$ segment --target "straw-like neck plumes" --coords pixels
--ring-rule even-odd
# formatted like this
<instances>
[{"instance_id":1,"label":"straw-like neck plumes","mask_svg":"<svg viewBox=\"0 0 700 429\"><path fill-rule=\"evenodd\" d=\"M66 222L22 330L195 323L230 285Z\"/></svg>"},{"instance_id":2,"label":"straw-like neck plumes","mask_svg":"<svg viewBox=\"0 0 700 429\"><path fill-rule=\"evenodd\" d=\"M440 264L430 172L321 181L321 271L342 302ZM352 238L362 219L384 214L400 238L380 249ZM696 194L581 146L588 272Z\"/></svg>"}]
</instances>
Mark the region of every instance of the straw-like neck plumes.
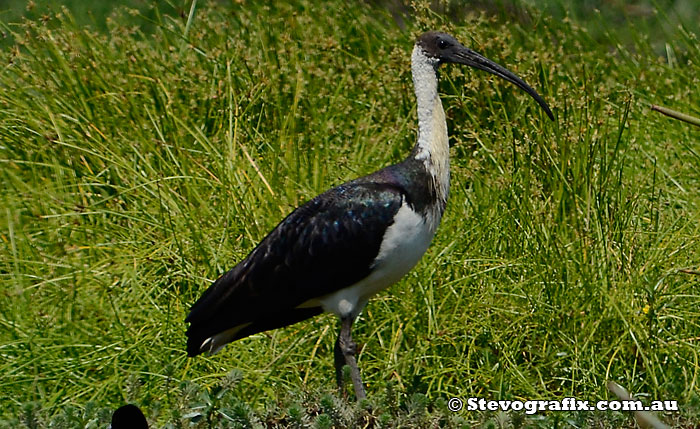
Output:
<instances>
[{"instance_id":1,"label":"straw-like neck plumes","mask_svg":"<svg viewBox=\"0 0 700 429\"><path fill-rule=\"evenodd\" d=\"M413 50L412 59L412 73L417 103L418 125L418 139L411 156L423 162L426 169L431 175L436 195L442 203L446 203L449 190L449 149L447 129L444 111L438 93L437 60L426 55L421 47L417 44Z\"/></svg>"}]
</instances>

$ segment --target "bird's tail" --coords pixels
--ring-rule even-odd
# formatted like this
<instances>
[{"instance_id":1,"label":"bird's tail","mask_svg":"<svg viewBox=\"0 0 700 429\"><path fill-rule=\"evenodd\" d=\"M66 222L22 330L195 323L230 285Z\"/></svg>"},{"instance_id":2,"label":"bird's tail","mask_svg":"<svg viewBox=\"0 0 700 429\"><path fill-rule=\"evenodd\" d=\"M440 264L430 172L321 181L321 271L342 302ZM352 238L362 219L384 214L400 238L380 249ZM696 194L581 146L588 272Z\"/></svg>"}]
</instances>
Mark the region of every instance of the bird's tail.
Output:
<instances>
[{"instance_id":1,"label":"bird's tail","mask_svg":"<svg viewBox=\"0 0 700 429\"><path fill-rule=\"evenodd\" d=\"M187 332L187 353L190 358L206 352L212 355L218 352L223 346L237 339L237 334L243 329L252 323L245 323L212 335L210 331L204 331L195 328L198 325L191 325Z\"/></svg>"}]
</instances>

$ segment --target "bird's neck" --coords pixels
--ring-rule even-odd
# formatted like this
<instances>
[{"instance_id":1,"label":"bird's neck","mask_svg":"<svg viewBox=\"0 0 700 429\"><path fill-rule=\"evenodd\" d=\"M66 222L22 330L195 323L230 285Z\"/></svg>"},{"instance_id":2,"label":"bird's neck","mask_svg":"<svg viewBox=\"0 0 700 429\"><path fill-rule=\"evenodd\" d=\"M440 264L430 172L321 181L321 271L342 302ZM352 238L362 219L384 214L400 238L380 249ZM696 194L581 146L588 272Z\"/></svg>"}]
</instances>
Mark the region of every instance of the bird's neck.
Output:
<instances>
[{"instance_id":1,"label":"bird's neck","mask_svg":"<svg viewBox=\"0 0 700 429\"><path fill-rule=\"evenodd\" d=\"M447 128L444 111L438 93L438 80L435 62L423 54L421 49L416 45L412 55L412 74L417 102L418 126L418 139L410 156L421 161L433 180L433 185L436 196L443 207L446 202L449 191L449 149Z\"/></svg>"}]
</instances>

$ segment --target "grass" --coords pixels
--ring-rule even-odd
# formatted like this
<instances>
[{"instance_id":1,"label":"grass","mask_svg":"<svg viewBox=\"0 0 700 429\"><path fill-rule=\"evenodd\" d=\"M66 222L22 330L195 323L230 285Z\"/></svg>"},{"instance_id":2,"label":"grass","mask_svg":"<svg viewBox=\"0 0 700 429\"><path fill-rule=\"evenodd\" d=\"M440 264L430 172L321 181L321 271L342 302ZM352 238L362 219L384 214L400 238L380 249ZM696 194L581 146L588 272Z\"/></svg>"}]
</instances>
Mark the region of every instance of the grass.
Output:
<instances>
[{"instance_id":1,"label":"grass","mask_svg":"<svg viewBox=\"0 0 700 429\"><path fill-rule=\"evenodd\" d=\"M0 388L7 396L3 408L4 425L97 425L108 420L109 410L128 401L141 405L152 423L223 425L236 415L238 424L353 426L357 421L383 426L412 426L511 425L632 426L631 417L620 413L550 413L533 417L445 411L448 397L502 399L609 398L605 382L613 379L644 400L677 399L682 411L660 416L669 423L689 424L699 418L700 296L696 271L700 263L700 151L697 128L650 111L652 102L698 117L700 93L697 27L677 26L651 41L634 23L606 27L605 20L556 19L519 4L488 14L451 10L461 16L454 22L418 3L399 29L380 7L296 1L284 5L200 5L190 17L147 12L154 32L139 30L139 12L120 9L101 33L76 24L68 11L3 27L15 44L4 51L0 79L0 326ZM452 141L453 185L447 211L434 243L414 271L368 304L353 332L363 347L359 359L371 401L358 407L337 397L333 390L332 348L337 322L328 315L232 344L215 357L185 358L184 315L210 282L238 262L292 208L330 187L402 159L411 149L417 128L408 57L415 34L429 28L441 28L524 77L549 102L558 120L551 123L532 100L512 86L475 71L452 67L443 69L441 87Z\"/></svg>"},{"instance_id":2,"label":"grass","mask_svg":"<svg viewBox=\"0 0 700 429\"><path fill-rule=\"evenodd\" d=\"M107 30L107 24L113 11L121 7L128 7L134 10L138 10L140 16L138 20L133 20L130 24L138 24L139 28L148 32L154 31L154 24L162 14L181 15L186 12L183 8L183 3L170 0L151 2L144 0L122 0L116 2L101 0L92 2L88 5L78 0L64 0L60 2L49 0L3 0L0 4L0 22L9 23L18 23L24 19L34 21L47 21L58 12L65 8L69 13L71 18L80 26L89 26L93 29L103 32ZM0 48L8 48L14 44L13 32L2 30L0 34ZM157 7L148 7L154 3L157 3ZM126 24L125 20L120 24Z\"/></svg>"}]
</instances>

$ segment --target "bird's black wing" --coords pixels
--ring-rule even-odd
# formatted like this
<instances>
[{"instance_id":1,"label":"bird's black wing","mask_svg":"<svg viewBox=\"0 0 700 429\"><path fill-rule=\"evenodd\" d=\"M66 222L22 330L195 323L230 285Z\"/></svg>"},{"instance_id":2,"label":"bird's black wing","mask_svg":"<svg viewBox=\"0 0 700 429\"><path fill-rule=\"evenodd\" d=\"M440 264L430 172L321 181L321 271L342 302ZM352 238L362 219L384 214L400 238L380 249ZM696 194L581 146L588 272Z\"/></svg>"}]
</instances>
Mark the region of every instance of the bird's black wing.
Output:
<instances>
[{"instance_id":1,"label":"bird's black wing","mask_svg":"<svg viewBox=\"0 0 700 429\"><path fill-rule=\"evenodd\" d=\"M250 324L251 328L242 330L227 341L232 341L256 332L288 325L320 313L320 308L296 308L302 303L352 285L368 275L386 230L393 222L395 216L405 198L403 191L393 184L351 182L325 192L295 210L267 235L245 259L215 282L194 305L185 321L191 324L188 330L188 355L193 356L202 352L201 345L207 338L235 327Z\"/></svg>"}]
</instances>

